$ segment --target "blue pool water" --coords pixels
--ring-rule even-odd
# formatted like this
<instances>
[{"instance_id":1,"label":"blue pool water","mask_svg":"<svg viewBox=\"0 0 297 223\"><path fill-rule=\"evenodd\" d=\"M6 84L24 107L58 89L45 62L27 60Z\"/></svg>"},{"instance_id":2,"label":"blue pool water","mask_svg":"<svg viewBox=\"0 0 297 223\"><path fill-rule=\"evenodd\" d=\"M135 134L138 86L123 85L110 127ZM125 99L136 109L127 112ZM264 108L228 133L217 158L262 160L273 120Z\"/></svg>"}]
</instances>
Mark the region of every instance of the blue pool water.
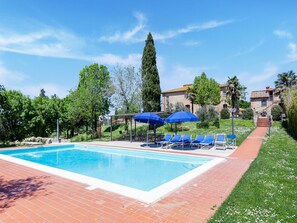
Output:
<instances>
[{"instance_id":1,"label":"blue pool water","mask_svg":"<svg viewBox=\"0 0 297 223\"><path fill-rule=\"evenodd\" d=\"M90 146L86 147L78 145L66 145L62 146L44 147L17 150L1 151L0 154L2 154L29 161L65 170L95 178L145 191L149 191L171 180L196 168L212 160L211 158L205 158L181 155L168 154L152 152L138 151L100 147Z\"/></svg>"}]
</instances>

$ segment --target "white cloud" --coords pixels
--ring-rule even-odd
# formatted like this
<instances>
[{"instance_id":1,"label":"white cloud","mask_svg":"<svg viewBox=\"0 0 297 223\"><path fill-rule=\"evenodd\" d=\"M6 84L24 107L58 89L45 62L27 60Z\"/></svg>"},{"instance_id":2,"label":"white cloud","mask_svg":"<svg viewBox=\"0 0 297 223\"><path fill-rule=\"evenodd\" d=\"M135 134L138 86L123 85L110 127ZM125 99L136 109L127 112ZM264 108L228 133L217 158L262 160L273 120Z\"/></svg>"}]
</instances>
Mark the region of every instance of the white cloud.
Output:
<instances>
[{"instance_id":1,"label":"white cloud","mask_svg":"<svg viewBox=\"0 0 297 223\"><path fill-rule=\"evenodd\" d=\"M154 39L155 40L159 40L163 41L167 39L173 38L179 35L183 34L205 30L212 29L225 25L229 24L233 22L232 20L225 20L221 21L213 20L214 21L209 21L202 24L195 24L186 26L186 27L175 30L168 31L164 33L153 33Z\"/></svg>"},{"instance_id":2,"label":"white cloud","mask_svg":"<svg viewBox=\"0 0 297 223\"><path fill-rule=\"evenodd\" d=\"M99 38L99 41L110 42L108 43L119 42L135 42L144 41L144 39L140 39L135 36L140 33L145 27L146 19L145 15L139 12L134 14L137 20L137 25L130 30L129 30L125 32L116 32L114 35L110 36L103 36Z\"/></svg>"},{"instance_id":3,"label":"white cloud","mask_svg":"<svg viewBox=\"0 0 297 223\"><path fill-rule=\"evenodd\" d=\"M253 52L264 44L264 40L262 40L260 41L254 45L249 47L249 48L244 49L235 54L236 55L231 56L231 58L238 57L244 55L249 54Z\"/></svg>"},{"instance_id":4,"label":"white cloud","mask_svg":"<svg viewBox=\"0 0 297 223\"><path fill-rule=\"evenodd\" d=\"M15 82L19 83L26 79L26 76L23 74L17 71L10 70L6 68L2 62L0 60L0 84L6 85L12 82L15 83Z\"/></svg>"},{"instance_id":5,"label":"white cloud","mask_svg":"<svg viewBox=\"0 0 297 223\"><path fill-rule=\"evenodd\" d=\"M193 47L200 46L201 44L201 42L199 41L188 41L183 44L184 46Z\"/></svg>"},{"instance_id":6,"label":"white cloud","mask_svg":"<svg viewBox=\"0 0 297 223\"><path fill-rule=\"evenodd\" d=\"M137 21L137 25L130 30L122 32L118 31L114 34L110 36L103 36L99 38L99 41L103 41L111 43L118 42L143 42L145 39L148 32L146 29L146 22L147 20L144 14L140 13L138 13L134 15L136 17ZM214 21L210 21L200 24L196 24L188 25L182 28L180 28L176 30L172 30L161 33L156 32L152 32L155 41L156 40L165 41L165 40L173 38L179 35L197 31L200 31L209 29L213 29L234 22L231 20L225 20L221 21L213 20ZM196 44L197 46L197 41Z\"/></svg>"},{"instance_id":7,"label":"white cloud","mask_svg":"<svg viewBox=\"0 0 297 223\"><path fill-rule=\"evenodd\" d=\"M289 38L289 39L293 37L293 35L289 32L285 30L274 30L274 33L277 37L282 38Z\"/></svg>"},{"instance_id":8,"label":"white cloud","mask_svg":"<svg viewBox=\"0 0 297 223\"><path fill-rule=\"evenodd\" d=\"M92 60L101 64L111 65L113 66L118 64L126 66L129 65L131 65L135 67L139 67L141 62L142 55L140 54L129 54L126 58L112 54L104 54L104 55L93 57Z\"/></svg>"},{"instance_id":9,"label":"white cloud","mask_svg":"<svg viewBox=\"0 0 297 223\"><path fill-rule=\"evenodd\" d=\"M181 87L185 84L192 84L194 80L195 76L199 76L202 72L206 72L211 68L203 67L189 67L181 65L177 65L170 68L170 67L165 70L165 68L164 67L164 72L160 73L161 85L162 91L164 91L172 89Z\"/></svg>"},{"instance_id":10,"label":"white cloud","mask_svg":"<svg viewBox=\"0 0 297 223\"><path fill-rule=\"evenodd\" d=\"M42 89L44 89L47 96L51 96L55 94L59 97L62 98L64 98L67 94L68 96L68 91L63 88L65 87L54 84L48 83L40 83L42 84L30 85L22 86L17 89L22 91L21 92L25 95L28 95L33 98L34 97L39 96L41 88Z\"/></svg>"},{"instance_id":11,"label":"white cloud","mask_svg":"<svg viewBox=\"0 0 297 223\"><path fill-rule=\"evenodd\" d=\"M84 41L73 34L60 30L47 28L47 29L42 30L35 32L22 34L18 33L5 32L1 29L0 42L0 51L17 53L22 54L30 55L51 57L60 58L64 58L81 59L88 60L88 57L83 56L79 53L82 48L86 45Z\"/></svg>"},{"instance_id":12,"label":"white cloud","mask_svg":"<svg viewBox=\"0 0 297 223\"><path fill-rule=\"evenodd\" d=\"M296 43L289 43L288 47L290 51L288 55L287 56L290 62L297 61L297 47Z\"/></svg>"},{"instance_id":13,"label":"white cloud","mask_svg":"<svg viewBox=\"0 0 297 223\"><path fill-rule=\"evenodd\" d=\"M259 73L254 75L248 75L248 78L247 83L251 84L262 83L270 79L274 76L275 76L278 70L278 67L274 65L267 65L262 72Z\"/></svg>"}]
</instances>

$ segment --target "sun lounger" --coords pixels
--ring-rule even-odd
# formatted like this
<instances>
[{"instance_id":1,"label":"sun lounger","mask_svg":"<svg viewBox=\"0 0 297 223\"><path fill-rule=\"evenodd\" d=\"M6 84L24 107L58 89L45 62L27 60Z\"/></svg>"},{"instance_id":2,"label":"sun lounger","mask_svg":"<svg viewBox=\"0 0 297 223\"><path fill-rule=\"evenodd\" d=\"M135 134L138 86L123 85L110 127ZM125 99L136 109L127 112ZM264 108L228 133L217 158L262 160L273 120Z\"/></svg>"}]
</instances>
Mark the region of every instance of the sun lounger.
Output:
<instances>
[{"instance_id":1,"label":"sun lounger","mask_svg":"<svg viewBox=\"0 0 297 223\"><path fill-rule=\"evenodd\" d=\"M204 135L197 135L195 139L191 142L191 148L193 146L197 146L199 149L200 145L200 144L204 139L205 138Z\"/></svg>"},{"instance_id":2,"label":"sun lounger","mask_svg":"<svg viewBox=\"0 0 297 223\"><path fill-rule=\"evenodd\" d=\"M165 145L168 145L171 139L172 135L171 134L167 134L163 137L165 138L162 138L159 142L158 140L157 144L160 144L163 149L164 144Z\"/></svg>"},{"instance_id":3,"label":"sun lounger","mask_svg":"<svg viewBox=\"0 0 297 223\"><path fill-rule=\"evenodd\" d=\"M236 135L230 134L228 134L227 137L226 144L226 148L235 149L236 147Z\"/></svg>"},{"instance_id":4,"label":"sun lounger","mask_svg":"<svg viewBox=\"0 0 297 223\"><path fill-rule=\"evenodd\" d=\"M214 144L215 139L213 135L207 135L204 140L200 143L200 148L203 149L210 149Z\"/></svg>"},{"instance_id":5,"label":"sun lounger","mask_svg":"<svg viewBox=\"0 0 297 223\"><path fill-rule=\"evenodd\" d=\"M187 135L189 134L183 136L181 142L183 148L185 145L189 145L190 144L192 139L191 135Z\"/></svg>"},{"instance_id":6,"label":"sun lounger","mask_svg":"<svg viewBox=\"0 0 297 223\"><path fill-rule=\"evenodd\" d=\"M226 150L226 138L225 134L217 134L217 137L215 143L215 148L217 149L221 149Z\"/></svg>"},{"instance_id":7,"label":"sun lounger","mask_svg":"<svg viewBox=\"0 0 297 223\"><path fill-rule=\"evenodd\" d=\"M182 143L182 139L180 134L176 134L170 141L168 146L171 147L179 145Z\"/></svg>"}]
</instances>

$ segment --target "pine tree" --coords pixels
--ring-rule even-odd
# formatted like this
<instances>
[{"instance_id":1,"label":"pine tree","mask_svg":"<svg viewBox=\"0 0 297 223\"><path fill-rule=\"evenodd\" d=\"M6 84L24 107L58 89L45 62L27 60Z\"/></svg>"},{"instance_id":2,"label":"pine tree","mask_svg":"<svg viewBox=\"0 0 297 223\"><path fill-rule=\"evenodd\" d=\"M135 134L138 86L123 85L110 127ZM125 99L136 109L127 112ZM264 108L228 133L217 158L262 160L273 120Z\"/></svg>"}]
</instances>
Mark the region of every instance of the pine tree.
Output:
<instances>
[{"instance_id":1,"label":"pine tree","mask_svg":"<svg viewBox=\"0 0 297 223\"><path fill-rule=\"evenodd\" d=\"M154 45L154 41L151 33L149 33L146 42L143 53L142 60L142 92L143 110L146 112L154 112L159 111L161 110L160 101L161 91L160 84L160 80L157 67L156 60L156 51Z\"/></svg>"}]
</instances>

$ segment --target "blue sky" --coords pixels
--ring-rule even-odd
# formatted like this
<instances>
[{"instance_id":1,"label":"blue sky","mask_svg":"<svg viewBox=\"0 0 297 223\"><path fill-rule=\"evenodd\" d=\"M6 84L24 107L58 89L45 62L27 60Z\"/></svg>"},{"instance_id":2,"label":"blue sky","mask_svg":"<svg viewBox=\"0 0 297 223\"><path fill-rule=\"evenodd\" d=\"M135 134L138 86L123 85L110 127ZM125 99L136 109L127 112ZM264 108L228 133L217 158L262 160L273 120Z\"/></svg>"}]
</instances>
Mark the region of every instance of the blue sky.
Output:
<instances>
[{"instance_id":1,"label":"blue sky","mask_svg":"<svg viewBox=\"0 0 297 223\"><path fill-rule=\"evenodd\" d=\"M229 77L237 75L241 83L247 87L248 93L253 90L264 89L268 85L273 86L278 73L286 72L290 70L297 72L297 1L290 0L276 1L248 1L228 0L204 1L196 0L178 1L133 0L129 1L113 0L53 0L49 1L31 0L0 0L0 84L4 84L7 89L15 89L33 97L38 95L41 88L45 89L47 95L57 94L60 98L66 96L69 90L75 88L78 83L79 73L82 68L95 62L107 66L111 72L116 64L140 66L144 43L148 33L152 32L157 53L157 64L161 81L161 90L165 91L192 82L202 71L220 83L225 83Z\"/></svg>"}]
</instances>

